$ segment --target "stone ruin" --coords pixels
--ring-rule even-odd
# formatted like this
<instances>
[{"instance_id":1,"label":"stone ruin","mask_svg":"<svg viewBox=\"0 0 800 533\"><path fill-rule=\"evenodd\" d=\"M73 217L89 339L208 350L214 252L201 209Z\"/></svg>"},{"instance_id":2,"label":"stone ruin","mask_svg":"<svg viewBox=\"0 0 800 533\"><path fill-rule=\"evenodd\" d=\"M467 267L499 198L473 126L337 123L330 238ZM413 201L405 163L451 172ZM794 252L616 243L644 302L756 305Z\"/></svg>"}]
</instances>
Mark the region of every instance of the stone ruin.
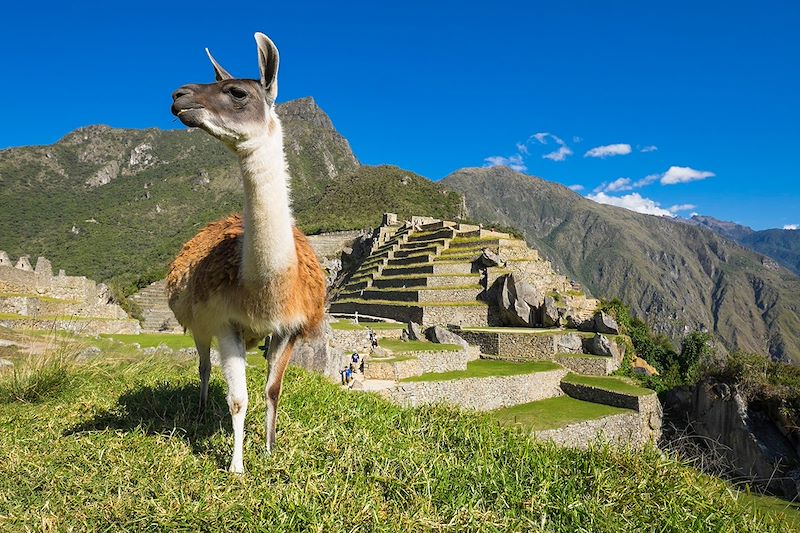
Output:
<instances>
[{"instance_id":1,"label":"stone ruin","mask_svg":"<svg viewBox=\"0 0 800 533\"><path fill-rule=\"evenodd\" d=\"M55 276L51 262L44 257L38 257L34 269L28 255L20 256L15 263L6 251L0 251L0 316L0 325L15 329L58 329L89 333L138 333L140 329L138 321L131 319L113 299L107 286L81 276L68 276L62 268Z\"/></svg>"}]
</instances>

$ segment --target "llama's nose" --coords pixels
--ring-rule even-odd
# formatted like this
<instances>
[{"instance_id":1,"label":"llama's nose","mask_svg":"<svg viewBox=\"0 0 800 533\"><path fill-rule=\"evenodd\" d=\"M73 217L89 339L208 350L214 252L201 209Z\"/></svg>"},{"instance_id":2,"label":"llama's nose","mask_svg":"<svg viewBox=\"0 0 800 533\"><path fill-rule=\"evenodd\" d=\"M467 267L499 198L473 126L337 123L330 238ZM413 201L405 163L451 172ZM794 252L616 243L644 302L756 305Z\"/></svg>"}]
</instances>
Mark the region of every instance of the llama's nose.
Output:
<instances>
[{"instance_id":1,"label":"llama's nose","mask_svg":"<svg viewBox=\"0 0 800 533\"><path fill-rule=\"evenodd\" d=\"M181 87L172 94L173 102L183 96L190 95L194 93L193 86L191 85L186 85Z\"/></svg>"}]
</instances>

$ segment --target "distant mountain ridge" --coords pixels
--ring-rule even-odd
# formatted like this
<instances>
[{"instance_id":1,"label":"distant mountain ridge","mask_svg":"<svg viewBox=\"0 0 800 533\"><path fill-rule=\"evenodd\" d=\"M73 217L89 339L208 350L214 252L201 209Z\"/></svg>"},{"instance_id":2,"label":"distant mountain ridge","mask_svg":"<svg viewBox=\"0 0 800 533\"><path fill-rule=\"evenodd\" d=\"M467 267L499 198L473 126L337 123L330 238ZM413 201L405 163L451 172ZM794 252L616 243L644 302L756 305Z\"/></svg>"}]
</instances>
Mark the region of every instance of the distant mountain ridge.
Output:
<instances>
[{"instance_id":1,"label":"distant mountain ridge","mask_svg":"<svg viewBox=\"0 0 800 533\"><path fill-rule=\"evenodd\" d=\"M48 256L57 268L130 289L134 285L143 285L163 277L168 264L180 248L204 224L241 209L240 169L233 155L216 140L200 130L116 129L105 126L89 126L73 131L54 144L0 150L0 232L0 248L15 257L24 254ZM460 198L419 175L393 167L361 167L347 140L338 133L327 115L310 97L278 104L277 111L283 122L286 158L292 175L292 198L297 224L307 232L371 227L380 223L382 211L391 209L407 217L421 212L452 219L458 212Z\"/></svg>"},{"instance_id":2,"label":"distant mountain ridge","mask_svg":"<svg viewBox=\"0 0 800 533\"><path fill-rule=\"evenodd\" d=\"M796 274L800 275L800 230L771 229L754 231L752 228L731 222L721 221L712 217L696 215L687 220L687 222L705 227L724 237L731 239L748 248L772 258L791 270Z\"/></svg>"},{"instance_id":3,"label":"distant mountain ridge","mask_svg":"<svg viewBox=\"0 0 800 533\"><path fill-rule=\"evenodd\" d=\"M662 332L677 340L687 332L704 326L721 338L729 349L739 349L770 355L774 358L800 362L800 279L770 260L725 239L705 228L593 202L557 184L515 172L505 167L461 169L442 180L442 185L464 194L469 217L480 221L513 226L522 230L527 241L544 253L565 272L575 276L596 297L618 296Z\"/></svg>"}]
</instances>

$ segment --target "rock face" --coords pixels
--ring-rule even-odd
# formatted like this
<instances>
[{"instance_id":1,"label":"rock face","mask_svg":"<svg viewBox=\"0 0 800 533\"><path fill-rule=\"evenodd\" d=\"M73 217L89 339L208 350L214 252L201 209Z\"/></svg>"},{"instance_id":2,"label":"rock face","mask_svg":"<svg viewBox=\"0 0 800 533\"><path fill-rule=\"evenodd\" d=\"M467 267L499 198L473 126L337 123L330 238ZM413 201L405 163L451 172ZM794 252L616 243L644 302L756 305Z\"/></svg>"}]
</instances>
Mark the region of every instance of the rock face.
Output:
<instances>
[{"instance_id":1,"label":"rock face","mask_svg":"<svg viewBox=\"0 0 800 533\"><path fill-rule=\"evenodd\" d=\"M502 318L507 325L512 326L533 327L537 325L537 312L544 299L544 295L533 285L523 282L519 282L514 274L509 274L502 282L497 302Z\"/></svg>"},{"instance_id":2,"label":"rock face","mask_svg":"<svg viewBox=\"0 0 800 533\"><path fill-rule=\"evenodd\" d=\"M800 446L795 446L766 414L753 408L734 387L722 382L705 381L698 384L694 391L691 416L694 429L697 433L719 443L718 452L723 454L729 462L737 468L738 474L749 479L756 479L769 490L791 499L800 496Z\"/></svg>"},{"instance_id":3,"label":"rock face","mask_svg":"<svg viewBox=\"0 0 800 533\"><path fill-rule=\"evenodd\" d=\"M557 353L581 353L583 344L580 336L573 333L560 336L557 340Z\"/></svg>"},{"instance_id":4,"label":"rock face","mask_svg":"<svg viewBox=\"0 0 800 533\"><path fill-rule=\"evenodd\" d=\"M452 344L460 346L465 350L468 350L469 345L464 339L452 332L440 326L433 326L426 331L427 337L431 342L443 344Z\"/></svg>"}]
</instances>

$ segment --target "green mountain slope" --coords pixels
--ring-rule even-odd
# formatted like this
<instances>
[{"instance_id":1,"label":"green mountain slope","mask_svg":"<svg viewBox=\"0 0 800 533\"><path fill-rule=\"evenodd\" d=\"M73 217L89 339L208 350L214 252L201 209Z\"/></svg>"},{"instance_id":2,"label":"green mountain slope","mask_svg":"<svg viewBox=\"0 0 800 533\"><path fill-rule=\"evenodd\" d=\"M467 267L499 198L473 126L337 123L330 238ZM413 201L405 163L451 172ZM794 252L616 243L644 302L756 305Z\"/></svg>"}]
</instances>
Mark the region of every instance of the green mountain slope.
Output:
<instances>
[{"instance_id":1,"label":"green mountain slope","mask_svg":"<svg viewBox=\"0 0 800 533\"><path fill-rule=\"evenodd\" d=\"M771 261L729 241L704 228L592 202L559 185L518 173L506 168L459 170L443 180L442 184L465 195L469 216L474 219L514 226L522 230L527 241L547 255L562 270L571 273L596 296L619 296L659 331L678 339L691 330L703 325L719 336L729 348L746 350L800 362L800 279Z\"/></svg>"},{"instance_id":2,"label":"green mountain slope","mask_svg":"<svg viewBox=\"0 0 800 533\"><path fill-rule=\"evenodd\" d=\"M693 216L688 222L706 227L722 236L733 240L744 246L774 259L800 276L800 231L796 230L772 229L756 231L751 228L730 222L721 221L712 217L702 216Z\"/></svg>"},{"instance_id":3,"label":"green mountain slope","mask_svg":"<svg viewBox=\"0 0 800 533\"><path fill-rule=\"evenodd\" d=\"M51 146L15 148L0 152L0 231L0 248L15 256L25 254L45 256L70 273L113 282L129 289L163 277L169 262L188 238L207 222L241 209L240 171L234 158L220 143L201 131L123 130L96 125L77 130ZM336 131L327 115L309 97L277 106L284 126L286 155L292 174L293 201L299 225L306 231L353 229L377 225L384 209L393 209L405 215L424 213L451 217L457 210L458 195L442 193L440 187L419 176L390 167L361 168L347 141Z\"/></svg>"}]
</instances>

